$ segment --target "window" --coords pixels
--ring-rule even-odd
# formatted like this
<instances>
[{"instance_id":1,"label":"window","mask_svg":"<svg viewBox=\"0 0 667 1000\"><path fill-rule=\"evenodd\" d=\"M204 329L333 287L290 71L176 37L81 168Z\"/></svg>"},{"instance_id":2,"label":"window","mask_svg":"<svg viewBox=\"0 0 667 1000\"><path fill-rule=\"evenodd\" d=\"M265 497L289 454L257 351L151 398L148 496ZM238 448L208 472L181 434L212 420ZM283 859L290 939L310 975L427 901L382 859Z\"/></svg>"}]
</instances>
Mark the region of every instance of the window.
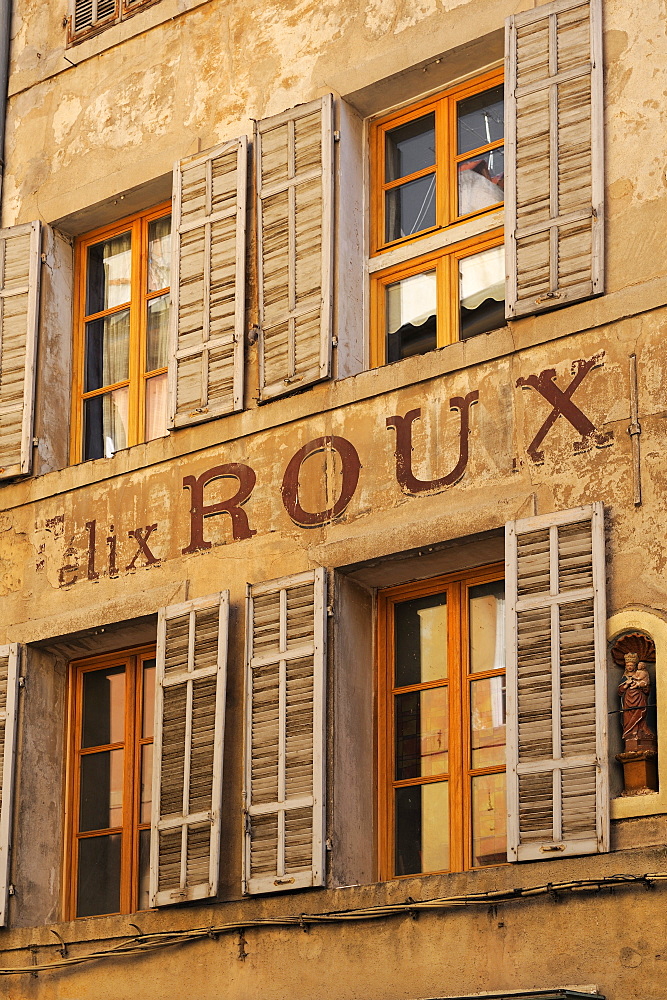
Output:
<instances>
[{"instance_id":1,"label":"window","mask_svg":"<svg viewBox=\"0 0 667 1000\"><path fill-rule=\"evenodd\" d=\"M72 663L70 676L69 837L67 856L70 867L67 909L69 918L133 911L148 907L150 834L155 684L155 652L153 646Z\"/></svg>"},{"instance_id":2,"label":"window","mask_svg":"<svg viewBox=\"0 0 667 1000\"><path fill-rule=\"evenodd\" d=\"M75 43L96 34L108 26L126 18L158 2L158 0L70 0L70 15L67 21L67 32L68 44Z\"/></svg>"},{"instance_id":3,"label":"window","mask_svg":"<svg viewBox=\"0 0 667 1000\"><path fill-rule=\"evenodd\" d=\"M75 325L74 401L72 455L73 462L111 456L118 450L165 434L167 414L167 376L170 300L170 245L171 218L167 204L79 239L76 250L77 294Z\"/></svg>"},{"instance_id":4,"label":"window","mask_svg":"<svg viewBox=\"0 0 667 1000\"><path fill-rule=\"evenodd\" d=\"M371 234L372 365L400 360L504 325L504 270L503 231L483 216L504 201L504 133L502 72L498 70L375 122L371 138L373 180Z\"/></svg>"},{"instance_id":5,"label":"window","mask_svg":"<svg viewBox=\"0 0 667 1000\"><path fill-rule=\"evenodd\" d=\"M383 878L421 873L463 870L506 862L504 592L501 565L486 569L388 589L379 594L379 636L380 664L379 690L380 858Z\"/></svg>"}]
</instances>

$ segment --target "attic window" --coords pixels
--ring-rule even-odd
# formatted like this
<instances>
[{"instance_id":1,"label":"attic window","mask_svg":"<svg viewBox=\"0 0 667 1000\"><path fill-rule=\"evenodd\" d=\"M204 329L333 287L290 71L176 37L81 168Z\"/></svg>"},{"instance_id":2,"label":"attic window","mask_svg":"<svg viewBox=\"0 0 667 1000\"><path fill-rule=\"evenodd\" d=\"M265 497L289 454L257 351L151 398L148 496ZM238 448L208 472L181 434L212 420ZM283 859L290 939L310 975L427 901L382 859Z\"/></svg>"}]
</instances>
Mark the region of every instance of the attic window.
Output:
<instances>
[{"instance_id":1,"label":"attic window","mask_svg":"<svg viewBox=\"0 0 667 1000\"><path fill-rule=\"evenodd\" d=\"M130 16L137 12L150 6L160 0L70 0L70 12L66 22L68 45L77 43Z\"/></svg>"}]
</instances>

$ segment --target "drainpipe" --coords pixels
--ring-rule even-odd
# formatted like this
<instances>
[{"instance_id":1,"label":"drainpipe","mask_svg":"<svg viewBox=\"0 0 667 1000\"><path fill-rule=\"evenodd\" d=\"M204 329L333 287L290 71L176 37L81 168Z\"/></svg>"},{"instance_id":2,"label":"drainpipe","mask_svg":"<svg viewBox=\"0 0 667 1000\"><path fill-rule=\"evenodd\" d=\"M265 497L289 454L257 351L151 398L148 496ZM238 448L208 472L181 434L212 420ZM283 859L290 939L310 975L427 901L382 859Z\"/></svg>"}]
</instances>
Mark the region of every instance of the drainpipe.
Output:
<instances>
[{"instance_id":1,"label":"drainpipe","mask_svg":"<svg viewBox=\"0 0 667 1000\"><path fill-rule=\"evenodd\" d=\"M2 211L2 195L5 165L5 137L8 91L10 51L10 37L12 6L13 0L0 0L0 223Z\"/></svg>"}]
</instances>

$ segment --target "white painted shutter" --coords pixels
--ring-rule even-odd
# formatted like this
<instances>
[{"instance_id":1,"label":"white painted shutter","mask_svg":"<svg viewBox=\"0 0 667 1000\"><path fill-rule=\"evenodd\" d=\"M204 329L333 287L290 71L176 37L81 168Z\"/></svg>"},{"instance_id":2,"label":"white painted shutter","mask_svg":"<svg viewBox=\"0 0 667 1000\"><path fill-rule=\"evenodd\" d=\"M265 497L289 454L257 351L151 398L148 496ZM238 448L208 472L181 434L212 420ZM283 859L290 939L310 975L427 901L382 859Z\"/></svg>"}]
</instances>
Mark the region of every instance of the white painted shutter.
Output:
<instances>
[{"instance_id":1,"label":"white painted shutter","mask_svg":"<svg viewBox=\"0 0 667 1000\"><path fill-rule=\"evenodd\" d=\"M77 34L87 29L91 29L113 21L118 14L118 0L73 0L72 9L71 34Z\"/></svg>"},{"instance_id":2,"label":"white painted shutter","mask_svg":"<svg viewBox=\"0 0 667 1000\"><path fill-rule=\"evenodd\" d=\"M255 144L257 169L258 263L260 336L259 347L260 375L259 400L264 401L329 377L331 366L332 328L333 189L333 96L328 96L255 124Z\"/></svg>"},{"instance_id":3,"label":"white painted shutter","mask_svg":"<svg viewBox=\"0 0 667 1000\"><path fill-rule=\"evenodd\" d=\"M220 832L229 596L223 593L160 609L158 623L156 711L151 839L151 906L215 896L217 889L220 847Z\"/></svg>"},{"instance_id":4,"label":"white painted shutter","mask_svg":"<svg viewBox=\"0 0 667 1000\"><path fill-rule=\"evenodd\" d=\"M170 406L170 429L178 428L243 409L243 374L245 299L245 243L246 221L247 139L243 136L199 155L180 161L174 167L172 287L172 321L169 378Z\"/></svg>"},{"instance_id":5,"label":"white painted shutter","mask_svg":"<svg viewBox=\"0 0 667 1000\"><path fill-rule=\"evenodd\" d=\"M608 851L609 837L609 809L608 805L604 533L604 512L601 502L591 506L510 522L506 527L507 648L507 741L508 860L519 861Z\"/></svg>"},{"instance_id":6,"label":"white painted shutter","mask_svg":"<svg viewBox=\"0 0 667 1000\"><path fill-rule=\"evenodd\" d=\"M247 624L245 759L244 799L245 803L244 893L272 892L324 884L324 798L325 654L326 630L325 569L248 587Z\"/></svg>"},{"instance_id":7,"label":"white painted shutter","mask_svg":"<svg viewBox=\"0 0 667 1000\"><path fill-rule=\"evenodd\" d=\"M7 922L8 891L10 876L11 842L12 831L16 738L16 728L18 709L18 681L23 647L16 644L0 647L0 773L2 777L2 786L0 790L0 926L5 926Z\"/></svg>"},{"instance_id":8,"label":"white painted shutter","mask_svg":"<svg viewBox=\"0 0 667 1000\"><path fill-rule=\"evenodd\" d=\"M603 86L601 0L559 0L516 14L507 20L506 73L506 176L505 187L507 291L505 308L508 318L530 314L603 292Z\"/></svg>"},{"instance_id":9,"label":"white painted shutter","mask_svg":"<svg viewBox=\"0 0 667 1000\"><path fill-rule=\"evenodd\" d=\"M0 230L0 480L30 473L32 460L34 394L39 302L41 230L39 221L33 223Z\"/></svg>"}]
</instances>

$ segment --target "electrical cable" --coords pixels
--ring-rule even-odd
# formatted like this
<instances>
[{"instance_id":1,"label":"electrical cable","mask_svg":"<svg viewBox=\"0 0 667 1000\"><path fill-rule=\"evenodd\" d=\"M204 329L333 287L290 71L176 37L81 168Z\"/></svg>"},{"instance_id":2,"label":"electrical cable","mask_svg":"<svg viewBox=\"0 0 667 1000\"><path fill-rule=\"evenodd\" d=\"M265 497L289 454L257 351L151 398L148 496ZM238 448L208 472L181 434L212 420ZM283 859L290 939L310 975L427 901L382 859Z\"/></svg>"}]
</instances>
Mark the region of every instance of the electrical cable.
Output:
<instances>
[{"instance_id":1,"label":"electrical cable","mask_svg":"<svg viewBox=\"0 0 667 1000\"><path fill-rule=\"evenodd\" d=\"M159 949L220 936L225 934L269 927L298 927L305 931L311 926L351 921L373 920L400 914L415 916L420 910L431 911L493 903L507 902L549 894L558 899L558 893L641 885L649 890L656 883L667 882L667 873L649 873L642 875L621 874L593 879L582 879L559 882L551 882L536 886L522 887L423 900L410 900L403 903L381 905L349 910L239 920L218 925L181 931L162 931L139 934L113 947L74 957L64 957L52 963L11 968L0 968L0 976L43 973L99 960L143 955ZM53 947L49 944L31 947ZM28 950L29 945L18 950Z\"/></svg>"}]
</instances>

